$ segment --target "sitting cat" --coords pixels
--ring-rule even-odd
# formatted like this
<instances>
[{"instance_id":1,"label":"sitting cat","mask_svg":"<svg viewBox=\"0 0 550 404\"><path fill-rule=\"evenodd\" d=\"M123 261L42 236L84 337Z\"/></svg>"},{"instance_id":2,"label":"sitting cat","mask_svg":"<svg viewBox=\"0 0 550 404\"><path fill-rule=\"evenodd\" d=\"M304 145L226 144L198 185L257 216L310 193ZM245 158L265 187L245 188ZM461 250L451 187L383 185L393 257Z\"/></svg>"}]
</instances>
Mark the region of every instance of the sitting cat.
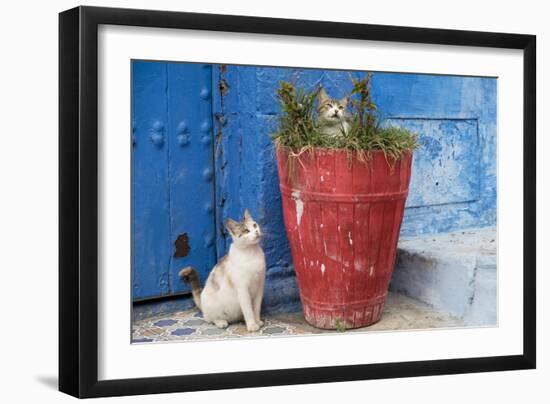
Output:
<instances>
[{"instance_id":1,"label":"sitting cat","mask_svg":"<svg viewBox=\"0 0 550 404\"><path fill-rule=\"evenodd\" d=\"M191 285L194 302L202 312L206 321L213 323L220 328L225 328L231 323L244 319L248 331L253 332L258 330L263 324L260 318L261 305L264 291L264 287L266 266L264 253L259 243L262 233L259 226L254 220L247 209L241 222L237 222L231 219L227 219L226 226L233 241L228 253L215 265L208 277L203 290L201 291L198 274L192 267L187 267L181 270L179 274L185 282Z\"/></svg>"},{"instance_id":2,"label":"sitting cat","mask_svg":"<svg viewBox=\"0 0 550 404\"><path fill-rule=\"evenodd\" d=\"M318 104L317 108L319 129L322 134L330 136L338 136L343 134L347 134L350 126L348 121L349 117L346 113L347 104L349 103L349 95L341 100L331 99L323 88L321 88L318 94Z\"/></svg>"}]
</instances>

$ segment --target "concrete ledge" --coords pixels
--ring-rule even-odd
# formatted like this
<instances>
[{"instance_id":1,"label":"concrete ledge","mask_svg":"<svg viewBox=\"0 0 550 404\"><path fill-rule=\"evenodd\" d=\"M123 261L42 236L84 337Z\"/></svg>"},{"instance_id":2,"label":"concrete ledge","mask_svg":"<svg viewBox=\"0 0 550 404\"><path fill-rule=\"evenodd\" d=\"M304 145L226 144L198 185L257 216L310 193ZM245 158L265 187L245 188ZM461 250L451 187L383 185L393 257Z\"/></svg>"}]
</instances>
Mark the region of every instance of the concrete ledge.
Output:
<instances>
[{"instance_id":1,"label":"concrete ledge","mask_svg":"<svg viewBox=\"0 0 550 404\"><path fill-rule=\"evenodd\" d=\"M494 227L404 239L399 242L396 264L390 286L390 290L404 294L428 304L440 311L462 318L466 325L496 325L497 318L496 303L496 232Z\"/></svg>"}]
</instances>

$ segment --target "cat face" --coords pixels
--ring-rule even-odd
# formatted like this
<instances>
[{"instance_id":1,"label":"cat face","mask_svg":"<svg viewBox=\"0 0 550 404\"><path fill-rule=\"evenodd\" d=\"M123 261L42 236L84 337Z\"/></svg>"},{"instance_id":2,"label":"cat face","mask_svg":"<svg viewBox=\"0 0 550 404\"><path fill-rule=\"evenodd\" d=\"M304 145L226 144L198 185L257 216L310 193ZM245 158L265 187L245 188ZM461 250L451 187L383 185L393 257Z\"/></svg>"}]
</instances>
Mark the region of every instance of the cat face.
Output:
<instances>
[{"instance_id":1,"label":"cat face","mask_svg":"<svg viewBox=\"0 0 550 404\"><path fill-rule=\"evenodd\" d=\"M254 245L260 242L262 234L259 224L253 219L248 209L246 209L242 220L238 222L232 219L227 219L226 226L232 238L234 244L242 246Z\"/></svg>"},{"instance_id":2,"label":"cat face","mask_svg":"<svg viewBox=\"0 0 550 404\"><path fill-rule=\"evenodd\" d=\"M337 122L341 121L345 117L347 105L349 101L349 97L346 97L340 100L333 99L328 96L325 90L322 87L318 94L318 102L317 111L320 118L326 121L332 121Z\"/></svg>"}]
</instances>

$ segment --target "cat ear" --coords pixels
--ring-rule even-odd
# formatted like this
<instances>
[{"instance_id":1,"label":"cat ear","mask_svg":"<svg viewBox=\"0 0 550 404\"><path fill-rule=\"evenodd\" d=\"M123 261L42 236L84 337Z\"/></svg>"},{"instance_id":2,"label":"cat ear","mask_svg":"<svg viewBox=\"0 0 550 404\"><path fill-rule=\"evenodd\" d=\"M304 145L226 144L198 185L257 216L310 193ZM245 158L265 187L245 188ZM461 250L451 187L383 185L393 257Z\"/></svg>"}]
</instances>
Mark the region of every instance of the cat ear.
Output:
<instances>
[{"instance_id":1,"label":"cat ear","mask_svg":"<svg viewBox=\"0 0 550 404\"><path fill-rule=\"evenodd\" d=\"M254 220L253 219L248 208L247 208L244 213L243 220L241 221L246 222L252 220Z\"/></svg>"},{"instance_id":2,"label":"cat ear","mask_svg":"<svg viewBox=\"0 0 550 404\"><path fill-rule=\"evenodd\" d=\"M318 97L319 103L323 103L329 101L329 99L328 95L323 87L321 87L319 93L318 92Z\"/></svg>"},{"instance_id":3,"label":"cat ear","mask_svg":"<svg viewBox=\"0 0 550 404\"><path fill-rule=\"evenodd\" d=\"M230 218L226 220L226 227L229 232L231 236L235 236L238 233L239 225L240 227L239 223Z\"/></svg>"},{"instance_id":4,"label":"cat ear","mask_svg":"<svg viewBox=\"0 0 550 404\"><path fill-rule=\"evenodd\" d=\"M348 94L347 96L346 96L339 101L339 104L345 106L349 103L350 97Z\"/></svg>"}]
</instances>

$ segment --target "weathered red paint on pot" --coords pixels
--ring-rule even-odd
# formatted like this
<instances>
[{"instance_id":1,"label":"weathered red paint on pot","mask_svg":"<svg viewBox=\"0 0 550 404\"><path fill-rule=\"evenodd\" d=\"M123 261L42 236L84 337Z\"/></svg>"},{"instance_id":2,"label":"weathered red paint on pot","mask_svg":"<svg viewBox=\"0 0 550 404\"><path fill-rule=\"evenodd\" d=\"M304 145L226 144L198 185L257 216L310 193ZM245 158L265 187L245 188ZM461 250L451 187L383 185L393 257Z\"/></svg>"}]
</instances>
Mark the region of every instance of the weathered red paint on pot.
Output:
<instances>
[{"instance_id":1,"label":"weathered red paint on pot","mask_svg":"<svg viewBox=\"0 0 550 404\"><path fill-rule=\"evenodd\" d=\"M370 163L361 162L355 157L350 161L346 152L326 149L318 149L303 153L289 165L288 153L280 148L277 155L285 225L291 248L305 318L308 323L320 328L334 329L363 327L375 323L380 319L395 262L396 250L410 179L412 155L407 153L390 165L382 152L375 152Z\"/></svg>"}]
</instances>

